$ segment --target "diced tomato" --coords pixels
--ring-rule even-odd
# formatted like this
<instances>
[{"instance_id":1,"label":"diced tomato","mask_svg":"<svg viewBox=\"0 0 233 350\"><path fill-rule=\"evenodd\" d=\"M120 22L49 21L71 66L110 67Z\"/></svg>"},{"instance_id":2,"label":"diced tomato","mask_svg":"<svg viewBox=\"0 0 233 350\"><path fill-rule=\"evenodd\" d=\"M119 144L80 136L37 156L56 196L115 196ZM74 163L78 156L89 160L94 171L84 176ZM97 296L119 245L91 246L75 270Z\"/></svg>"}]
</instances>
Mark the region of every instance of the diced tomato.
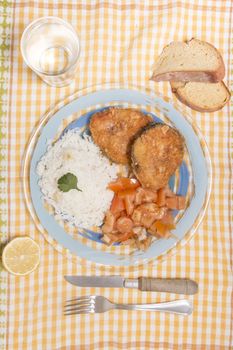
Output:
<instances>
[{"instance_id":1,"label":"diced tomato","mask_svg":"<svg viewBox=\"0 0 233 350\"><path fill-rule=\"evenodd\" d=\"M178 204L177 201L177 197L173 197L171 198L167 198L166 200L166 204L168 208L173 209L177 209Z\"/></svg>"},{"instance_id":2,"label":"diced tomato","mask_svg":"<svg viewBox=\"0 0 233 350\"><path fill-rule=\"evenodd\" d=\"M169 185L166 185L164 188L166 197L174 197L175 195L175 193L170 189Z\"/></svg>"},{"instance_id":3,"label":"diced tomato","mask_svg":"<svg viewBox=\"0 0 233 350\"><path fill-rule=\"evenodd\" d=\"M156 205L152 203L149 203L147 204L142 205L138 208L140 208L141 206L143 212L141 220L141 223L143 227L148 228L152 225L155 220L159 220L160 219L164 216L166 209L167 208L161 208L155 207ZM143 207L144 205L144 208L142 208Z\"/></svg>"},{"instance_id":4,"label":"diced tomato","mask_svg":"<svg viewBox=\"0 0 233 350\"><path fill-rule=\"evenodd\" d=\"M172 224L174 225L174 218L172 214L172 211L171 210L167 210L165 214L161 219L161 222L165 224L169 224L173 225Z\"/></svg>"},{"instance_id":5,"label":"diced tomato","mask_svg":"<svg viewBox=\"0 0 233 350\"><path fill-rule=\"evenodd\" d=\"M118 215L120 213L125 210L125 205L123 199L121 198L116 194L115 194L112 201L111 205L110 210L114 215Z\"/></svg>"},{"instance_id":6,"label":"diced tomato","mask_svg":"<svg viewBox=\"0 0 233 350\"><path fill-rule=\"evenodd\" d=\"M157 195L158 197L157 191L147 190L149 189L144 189L144 191L143 202L148 203L152 202L156 202L157 200Z\"/></svg>"},{"instance_id":7,"label":"diced tomato","mask_svg":"<svg viewBox=\"0 0 233 350\"><path fill-rule=\"evenodd\" d=\"M135 179L123 177L119 177L116 181L108 183L108 189L112 190L113 192L118 193L118 192L133 189L135 189L140 186L140 183Z\"/></svg>"},{"instance_id":8,"label":"diced tomato","mask_svg":"<svg viewBox=\"0 0 233 350\"><path fill-rule=\"evenodd\" d=\"M130 232L133 228L133 222L130 218L126 217L120 217L116 222L116 229L121 233L125 233Z\"/></svg>"},{"instance_id":9,"label":"diced tomato","mask_svg":"<svg viewBox=\"0 0 233 350\"><path fill-rule=\"evenodd\" d=\"M117 235L117 242L123 242L133 237L134 237L134 232L130 231L130 232L123 233L119 235Z\"/></svg>"},{"instance_id":10,"label":"diced tomato","mask_svg":"<svg viewBox=\"0 0 233 350\"><path fill-rule=\"evenodd\" d=\"M161 221L159 220L155 222L155 226L160 233L164 234L168 231L172 230L176 227L175 226L174 224L165 224Z\"/></svg>"},{"instance_id":11,"label":"diced tomato","mask_svg":"<svg viewBox=\"0 0 233 350\"><path fill-rule=\"evenodd\" d=\"M111 244L111 240L109 236L107 234L103 234L105 235L102 237L102 239L106 244L110 245Z\"/></svg>"},{"instance_id":12,"label":"diced tomato","mask_svg":"<svg viewBox=\"0 0 233 350\"><path fill-rule=\"evenodd\" d=\"M111 233L113 231L115 223L115 217L111 212L109 209L106 213L105 219L104 221L104 225L102 227L102 232L105 234Z\"/></svg>"},{"instance_id":13,"label":"diced tomato","mask_svg":"<svg viewBox=\"0 0 233 350\"><path fill-rule=\"evenodd\" d=\"M120 191L116 194L121 198L123 199L124 198L129 195L135 195L135 189L126 189L128 190Z\"/></svg>"},{"instance_id":14,"label":"diced tomato","mask_svg":"<svg viewBox=\"0 0 233 350\"><path fill-rule=\"evenodd\" d=\"M141 211L136 208L133 212L131 217L134 223L135 226L136 224L136 226L141 224L142 212L143 211Z\"/></svg>"},{"instance_id":15,"label":"diced tomato","mask_svg":"<svg viewBox=\"0 0 233 350\"><path fill-rule=\"evenodd\" d=\"M166 202L166 188L162 188L158 190L157 195L157 199L156 203L157 203L159 207L161 207L165 206Z\"/></svg>"},{"instance_id":16,"label":"diced tomato","mask_svg":"<svg viewBox=\"0 0 233 350\"><path fill-rule=\"evenodd\" d=\"M156 202L157 200L157 191L153 191L140 187L136 189L135 194L135 205L137 206L144 203Z\"/></svg>"},{"instance_id":17,"label":"diced tomato","mask_svg":"<svg viewBox=\"0 0 233 350\"><path fill-rule=\"evenodd\" d=\"M122 234L122 236L120 237L121 241L122 242L123 242L133 237L134 237L134 233L132 231L124 234Z\"/></svg>"},{"instance_id":18,"label":"diced tomato","mask_svg":"<svg viewBox=\"0 0 233 350\"><path fill-rule=\"evenodd\" d=\"M155 220L155 214L148 212L147 214L142 216L141 223L142 226L148 229L149 227L150 229L150 227Z\"/></svg>"},{"instance_id":19,"label":"diced tomato","mask_svg":"<svg viewBox=\"0 0 233 350\"><path fill-rule=\"evenodd\" d=\"M165 207L158 207L157 204L153 203L144 203L137 207L134 211L132 215L132 219L135 225L139 225L143 227L148 228L152 225L155 220L159 220L162 219L168 209Z\"/></svg>"},{"instance_id":20,"label":"diced tomato","mask_svg":"<svg viewBox=\"0 0 233 350\"><path fill-rule=\"evenodd\" d=\"M128 217L129 216L133 213L134 209L134 201L135 195L133 194L129 194L131 195L126 195L124 199L125 207Z\"/></svg>"},{"instance_id":21,"label":"diced tomato","mask_svg":"<svg viewBox=\"0 0 233 350\"><path fill-rule=\"evenodd\" d=\"M136 189L135 194L135 205L137 206L143 203L143 201L144 191L142 187L140 187Z\"/></svg>"},{"instance_id":22,"label":"diced tomato","mask_svg":"<svg viewBox=\"0 0 233 350\"><path fill-rule=\"evenodd\" d=\"M170 236L170 230L174 229L175 227L175 225L173 224L166 224L164 223L160 220L157 221L156 220L150 228L150 232L152 232L156 234L158 236L164 238L166 238Z\"/></svg>"},{"instance_id":23,"label":"diced tomato","mask_svg":"<svg viewBox=\"0 0 233 350\"><path fill-rule=\"evenodd\" d=\"M173 209L180 210L185 208L185 197L181 196L176 196L174 197L166 198L166 205L169 209Z\"/></svg>"},{"instance_id":24,"label":"diced tomato","mask_svg":"<svg viewBox=\"0 0 233 350\"><path fill-rule=\"evenodd\" d=\"M126 217L127 215L126 210L122 211L121 210L120 217Z\"/></svg>"}]
</instances>

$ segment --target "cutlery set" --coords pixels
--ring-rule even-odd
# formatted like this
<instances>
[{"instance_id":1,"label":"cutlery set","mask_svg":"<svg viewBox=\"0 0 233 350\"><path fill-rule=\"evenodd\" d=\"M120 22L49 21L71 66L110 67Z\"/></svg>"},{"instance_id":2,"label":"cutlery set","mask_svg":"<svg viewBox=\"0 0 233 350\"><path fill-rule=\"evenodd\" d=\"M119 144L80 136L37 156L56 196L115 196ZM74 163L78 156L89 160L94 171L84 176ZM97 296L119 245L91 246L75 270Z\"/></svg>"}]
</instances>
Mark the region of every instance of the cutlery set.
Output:
<instances>
[{"instance_id":1,"label":"cutlery set","mask_svg":"<svg viewBox=\"0 0 233 350\"><path fill-rule=\"evenodd\" d=\"M126 278L119 276L64 276L66 281L76 286L83 287L121 288L135 288L141 291L154 292L166 292L178 294L192 295L198 293L198 286L196 282L188 279L170 278L165 279L161 278L150 278L142 277L133 279L131 278ZM84 296L66 301L64 308L64 315L69 315L93 313L102 313L113 309L124 310L156 311L173 313L183 315L190 315L193 310L192 305L189 301L184 299L160 303L142 304L116 304L111 302L106 298L102 296L91 295L89 296Z\"/></svg>"}]
</instances>

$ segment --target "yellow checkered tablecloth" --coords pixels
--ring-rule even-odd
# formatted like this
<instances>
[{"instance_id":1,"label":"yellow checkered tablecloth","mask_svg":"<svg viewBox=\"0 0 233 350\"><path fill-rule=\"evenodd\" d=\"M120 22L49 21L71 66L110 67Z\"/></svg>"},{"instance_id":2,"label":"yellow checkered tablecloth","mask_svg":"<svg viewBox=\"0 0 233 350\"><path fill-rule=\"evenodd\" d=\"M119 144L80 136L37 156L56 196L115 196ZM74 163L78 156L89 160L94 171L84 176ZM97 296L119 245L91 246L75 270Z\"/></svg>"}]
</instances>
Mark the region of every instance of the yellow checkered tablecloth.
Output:
<instances>
[{"instance_id":1,"label":"yellow checkered tablecloth","mask_svg":"<svg viewBox=\"0 0 233 350\"><path fill-rule=\"evenodd\" d=\"M168 83L155 83L148 80L152 63L165 45L174 40L184 40L193 37L210 42L221 51L226 65L225 82L230 86L231 77L232 1L217 0L181 1L166 0L125 1L121 0L91 1L77 1L67 0L41 1L0 1L1 56L0 81L1 108L0 125L0 189L1 243L20 235L29 235L40 244L42 254L39 268L27 277L14 277L1 270L0 349L15 350L32 350L153 349L232 349L232 270L231 205L231 174L230 155L231 117L230 104L221 111L211 114L194 112L177 102L171 94ZM43 114L58 102L77 91L103 82L119 82L145 87L172 99L185 114L190 114L200 128L208 144L212 160L213 174L213 187L209 206L204 219L193 238L174 255L157 264L151 263L135 268L122 268L100 267L85 261L74 263L52 247L36 229L26 209L20 182L21 162L30 133ZM187 277L199 282L199 294L187 298L194 304L194 312L189 318L166 314L139 312L113 311L103 314L63 317L62 312L63 302L71 297L92 294L101 294L116 302L133 303L163 301L184 297L162 293L141 293L136 290L75 288L64 281L64 274L121 274L125 276ZM20 39L24 28L34 19L47 15L58 16L71 23L80 35L82 51L74 85L60 89L47 86L24 65L19 49Z\"/></svg>"}]
</instances>

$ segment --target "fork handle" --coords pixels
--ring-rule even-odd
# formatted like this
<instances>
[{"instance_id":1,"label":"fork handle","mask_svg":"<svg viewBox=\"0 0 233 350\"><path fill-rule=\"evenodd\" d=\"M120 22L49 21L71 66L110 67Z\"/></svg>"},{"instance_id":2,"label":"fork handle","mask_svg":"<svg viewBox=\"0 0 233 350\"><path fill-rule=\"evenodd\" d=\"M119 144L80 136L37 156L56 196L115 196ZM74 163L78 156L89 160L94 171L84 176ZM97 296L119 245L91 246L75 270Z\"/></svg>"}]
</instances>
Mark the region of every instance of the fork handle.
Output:
<instances>
[{"instance_id":1,"label":"fork handle","mask_svg":"<svg viewBox=\"0 0 233 350\"><path fill-rule=\"evenodd\" d=\"M176 314L185 315L189 315L193 312L193 308L191 304L188 300L182 299L184 300L178 300L167 302L158 303L150 304L115 304L114 308L116 309L127 310L132 310L149 311L153 311L168 312Z\"/></svg>"},{"instance_id":2,"label":"fork handle","mask_svg":"<svg viewBox=\"0 0 233 350\"><path fill-rule=\"evenodd\" d=\"M198 290L198 286L196 282L192 280L184 278L158 278L140 277L138 280L138 289L142 291L168 292L172 293L183 294L189 295L196 294Z\"/></svg>"}]
</instances>

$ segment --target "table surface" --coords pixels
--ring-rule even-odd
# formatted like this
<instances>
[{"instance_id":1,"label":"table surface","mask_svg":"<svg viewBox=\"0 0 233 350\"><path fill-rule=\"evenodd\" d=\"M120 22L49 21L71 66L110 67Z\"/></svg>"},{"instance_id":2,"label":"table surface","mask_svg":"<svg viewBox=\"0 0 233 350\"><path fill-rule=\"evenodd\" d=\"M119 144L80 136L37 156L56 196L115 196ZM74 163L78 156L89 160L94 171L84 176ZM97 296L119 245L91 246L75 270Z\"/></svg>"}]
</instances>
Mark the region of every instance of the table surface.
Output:
<instances>
[{"instance_id":1,"label":"table surface","mask_svg":"<svg viewBox=\"0 0 233 350\"><path fill-rule=\"evenodd\" d=\"M232 76L231 64L232 16L232 1L203 0L184 2L159 0L135 1L74 1L70 0L56 1L4 1L0 2L0 216L1 246L14 237L28 235L37 241L41 248L41 263L36 271L26 277L17 277L10 275L0 266L0 350L32 350L117 349L230 349L232 345L232 276L231 197L232 193L231 142L231 104L227 105L220 111L211 114L195 112L177 101L170 91L169 83L156 83L149 80L152 64L165 45L174 40L186 40L193 37L210 42L220 50L226 65L225 83L230 86ZM96 265L83 259L74 261L60 252L59 246L54 249L35 228L24 203L20 176L22 159L30 134L41 117L57 103L77 91L107 82L113 82L145 87L172 101L184 114L192 117L201 130L208 145L212 161L213 175L213 186L209 205L203 221L193 238L183 247L178 248L175 254L163 260L136 267L108 267ZM67 274L99 275L120 274L130 277L146 276L171 277L186 277L196 280L199 285L199 294L186 297L194 304L194 313L188 317L158 313L114 311L103 314L63 317L62 307L65 300L82 295L99 294L119 303L141 303L179 299L184 297L166 293L142 293L136 290L88 288L80 289L66 283L62 277ZM68 21L75 27L81 38L81 54L75 82L66 88L52 88L43 83L23 62L19 48L23 29L34 19L47 15L58 16Z\"/></svg>"}]
</instances>

